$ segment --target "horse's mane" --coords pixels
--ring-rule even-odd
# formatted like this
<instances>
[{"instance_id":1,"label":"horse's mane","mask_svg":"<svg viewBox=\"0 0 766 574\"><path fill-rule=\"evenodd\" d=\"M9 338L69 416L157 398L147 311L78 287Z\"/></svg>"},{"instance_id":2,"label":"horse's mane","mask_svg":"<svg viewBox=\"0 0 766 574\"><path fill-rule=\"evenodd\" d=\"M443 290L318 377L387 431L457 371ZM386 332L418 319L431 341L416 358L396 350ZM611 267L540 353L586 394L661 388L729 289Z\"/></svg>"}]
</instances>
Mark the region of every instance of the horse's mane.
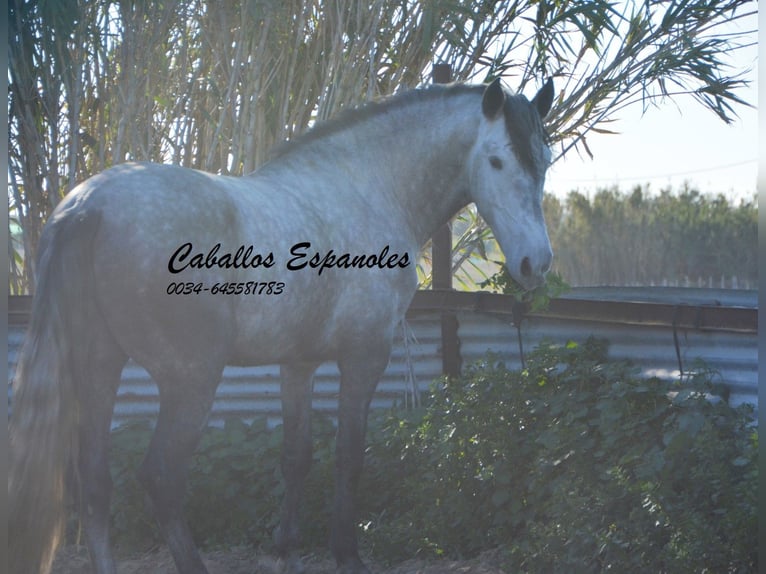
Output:
<instances>
[{"instance_id":1,"label":"horse's mane","mask_svg":"<svg viewBox=\"0 0 766 574\"><path fill-rule=\"evenodd\" d=\"M413 103L439 99L467 93L482 94L486 85L455 84L443 85L437 84L422 88L408 90L377 100L343 110L334 118L318 123L302 134L277 146L272 150L270 159L274 160L288 155L326 137L343 131L370 118L395 110ZM511 94L506 97L504 111L506 126L515 150L523 164L530 170L535 166L530 147L530 137L536 131L540 131L545 136L541 121L536 111L524 96Z\"/></svg>"},{"instance_id":2,"label":"horse's mane","mask_svg":"<svg viewBox=\"0 0 766 574\"><path fill-rule=\"evenodd\" d=\"M336 117L317 123L304 133L275 147L270 155L272 159L283 157L316 141L345 130L368 119L405 106L411 103L471 92L481 93L485 86L460 84L438 85L408 90L354 107L343 109Z\"/></svg>"}]
</instances>

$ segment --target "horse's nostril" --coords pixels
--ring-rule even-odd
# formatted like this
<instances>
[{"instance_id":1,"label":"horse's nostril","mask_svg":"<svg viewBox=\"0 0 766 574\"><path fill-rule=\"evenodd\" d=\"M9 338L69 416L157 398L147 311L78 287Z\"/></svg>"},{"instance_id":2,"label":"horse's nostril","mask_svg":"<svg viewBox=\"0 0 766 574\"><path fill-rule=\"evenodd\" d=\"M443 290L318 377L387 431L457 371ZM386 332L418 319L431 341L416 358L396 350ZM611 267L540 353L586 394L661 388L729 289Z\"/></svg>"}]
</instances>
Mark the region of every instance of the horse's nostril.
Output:
<instances>
[{"instance_id":1,"label":"horse's nostril","mask_svg":"<svg viewBox=\"0 0 766 574\"><path fill-rule=\"evenodd\" d=\"M532 273L532 268L531 263L528 257L524 257L521 264L521 274L525 277L529 277Z\"/></svg>"}]
</instances>

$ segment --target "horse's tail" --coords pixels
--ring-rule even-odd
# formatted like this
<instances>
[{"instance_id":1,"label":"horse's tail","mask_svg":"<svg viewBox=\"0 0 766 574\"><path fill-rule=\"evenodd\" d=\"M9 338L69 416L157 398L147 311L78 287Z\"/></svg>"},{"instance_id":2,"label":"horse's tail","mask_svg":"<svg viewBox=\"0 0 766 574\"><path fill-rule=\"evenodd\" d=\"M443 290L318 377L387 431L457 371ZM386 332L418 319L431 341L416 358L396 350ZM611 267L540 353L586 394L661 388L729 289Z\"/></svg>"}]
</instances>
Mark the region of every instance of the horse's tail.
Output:
<instances>
[{"instance_id":1,"label":"horse's tail","mask_svg":"<svg viewBox=\"0 0 766 574\"><path fill-rule=\"evenodd\" d=\"M9 431L10 444L9 493L9 573L14 574L44 574L50 571L55 552L63 537L66 518L65 500L67 477L75 475L77 459L78 405L76 382L86 352L79 343L94 305L92 254L94 238L102 215L96 211L82 211L59 218L47 226L41 239L37 267L38 279L31 320L14 382Z\"/></svg>"}]
</instances>

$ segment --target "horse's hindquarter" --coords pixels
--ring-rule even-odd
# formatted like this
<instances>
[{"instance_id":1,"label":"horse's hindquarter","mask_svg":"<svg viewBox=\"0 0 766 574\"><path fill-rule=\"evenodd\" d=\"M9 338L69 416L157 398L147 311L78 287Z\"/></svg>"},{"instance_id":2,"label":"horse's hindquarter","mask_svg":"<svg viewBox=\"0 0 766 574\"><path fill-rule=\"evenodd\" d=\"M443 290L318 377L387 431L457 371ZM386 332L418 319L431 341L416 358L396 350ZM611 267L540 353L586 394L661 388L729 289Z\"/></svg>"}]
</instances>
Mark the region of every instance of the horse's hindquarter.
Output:
<instances>
[{"instance_id":1,"label":"horse's hindquarter","mask_svg":"<svg viewBox=\"0 0 766 574\"><path fill-rule=\"evenodd\" d=\"M230 203L223 199L218 179L203 173L176 167L151 164L122 164L88 180L66 198L55 215L62 216L82 210L100 212L100 226L93 245L93 278L100 311L117 342L128 355L147 368L170 368L181 363L188 368L218 368L231 341L224 326L233 320L235 306L224 300L213 301L203 297L167 294L172 283L201 278L201 273L173 274L168 271L169 261L174 252L186 242L196 242L228 244L236 240L237 215ZM216 269L206 270L206 281L222 281L227 279L226 270Z\"/></svg>"}]
</instances>

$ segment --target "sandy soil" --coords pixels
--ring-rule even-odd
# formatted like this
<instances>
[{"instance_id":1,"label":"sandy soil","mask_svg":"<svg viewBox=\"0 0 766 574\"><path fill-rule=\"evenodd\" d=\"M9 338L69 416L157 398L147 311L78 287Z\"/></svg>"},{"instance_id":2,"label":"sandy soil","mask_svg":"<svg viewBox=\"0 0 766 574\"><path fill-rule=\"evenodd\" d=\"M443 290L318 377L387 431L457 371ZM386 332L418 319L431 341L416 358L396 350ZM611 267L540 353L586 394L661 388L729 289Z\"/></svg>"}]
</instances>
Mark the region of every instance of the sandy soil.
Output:
<instances>
[{"instance_id":1,"label":"sandy soil","mask_svg":"<svg viewBox=\"0 0 766 574\"><path fill-rule=\"evenodd\" d=\"M465 561L435 561L411 560L395 566L385 566L366 561L373 574L506 574L499 566L496 554L489 552L476 559ZM274 557L259 555L251 548L234 548L226 551L215 551L203 553L203 557L210 574L276 574L279 570L277 561ZM119 560L118 567L118 574L177 574L169 553L164 548L147 554ZM87 552L84 547L69 546L61 550L55 562L52 574L91 574ZM335 574L335 564L331 557L305 556L306 574Z\"/></svg>"}]
</instances>

